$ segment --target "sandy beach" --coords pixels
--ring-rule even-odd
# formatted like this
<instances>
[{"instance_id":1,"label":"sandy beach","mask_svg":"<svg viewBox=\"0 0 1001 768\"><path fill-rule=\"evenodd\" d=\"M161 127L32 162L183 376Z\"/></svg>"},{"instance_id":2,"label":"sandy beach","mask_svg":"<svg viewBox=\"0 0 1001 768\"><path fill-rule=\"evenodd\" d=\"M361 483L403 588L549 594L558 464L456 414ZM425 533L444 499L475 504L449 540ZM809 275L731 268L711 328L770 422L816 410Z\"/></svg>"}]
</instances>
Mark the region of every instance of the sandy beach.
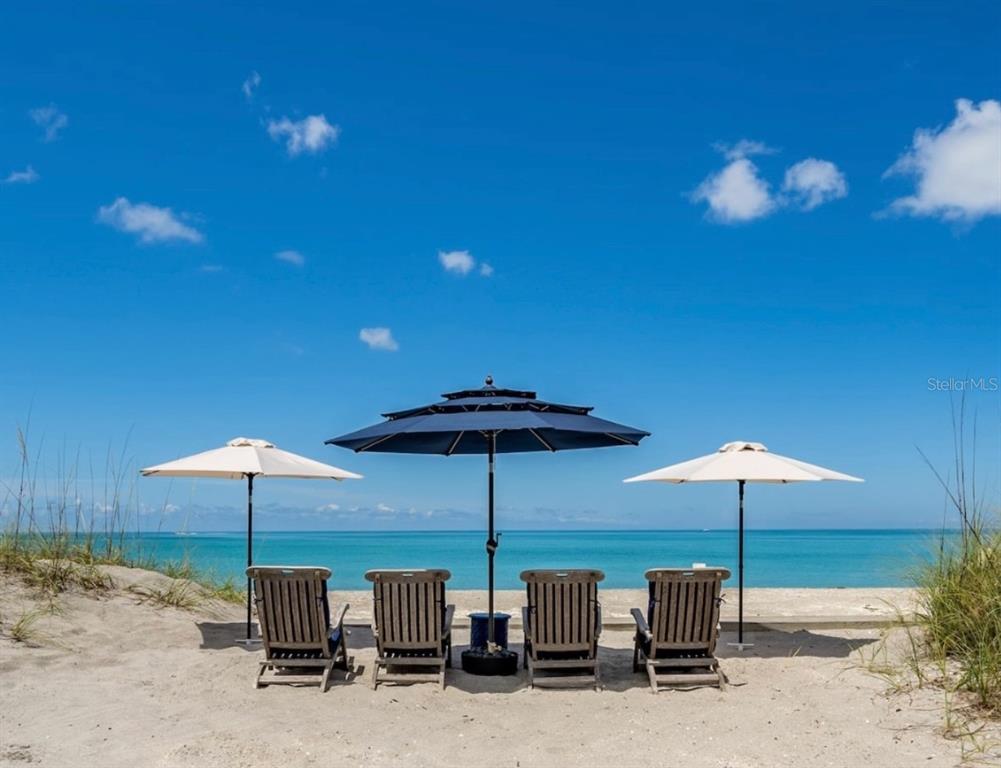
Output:
<instances>
[{"instance_id":1,"label":"sandy beach","mask_svg":"<svg viewBox=\"0 0 1001 768\"><path fill-rule=\"evenodd\" d=\"M477 678L452 669L444 692L433 685L383 686L372 692L363 676L375 652L371 634L364 626L369 595L353 593L348 642L353 674L338 673L329 691L278 685L257 691L251 686L260 652L233 644L242 630L240 607L220 603L193 610L159 607L143 601L135 590L171 582L161 574L109 567L117 588L100 598L72 592L59 596L57 612L39 619L31 646L8 638L11 622L38 601L28 589L9 579L3 586L0 610L5 635L0 641L0 765L9 766L317 766L339 761L368 766L471 765L486 752L492 765L513 767L583 765L660 766L668 764L738 768L757 766L954 766L961 759L959 743L942 738L941 694L922 690L907 696L888 695L886 682L863 669L862 658L876 649L883 629L865 628L753 631L754 648L739 655L721 643L720 655L731 686L726 690L668 691L652 696L642 676L631 672L631 633L614 619L602 636L600 652L604 690L531 690L522 672L517 678ZM906 600L905 590L750 590L748 616L768 613L807 620L811 614L869 617L892 613L885 601ZM601 596L610 616L616 619L636 594L610 591ZM456 592L451 598L460 605L483 599L483 594ZM518 593L501 593L500 607L516 606ZM456 629L457 651L468 639L468 629ZM512 630L513 648L520 650L520 631Z\"/></svg>"}]
</instances>

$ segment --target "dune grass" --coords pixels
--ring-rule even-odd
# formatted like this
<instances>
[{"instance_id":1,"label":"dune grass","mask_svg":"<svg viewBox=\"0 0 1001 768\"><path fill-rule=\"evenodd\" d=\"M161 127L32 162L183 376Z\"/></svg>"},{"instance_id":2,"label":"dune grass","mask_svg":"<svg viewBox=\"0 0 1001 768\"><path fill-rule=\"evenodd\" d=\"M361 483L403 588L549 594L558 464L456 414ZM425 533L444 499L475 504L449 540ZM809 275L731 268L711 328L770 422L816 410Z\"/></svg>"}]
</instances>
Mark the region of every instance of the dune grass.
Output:
<instances>
[{"instance_id":1,"label":"dune grass","mask_svg":"<svg viewBox=\"0 0 1001 768\"><path fill-rule=\"evenodd\" d=\"M925 568L919 577L919 610L917 616L930 657L957 662L956 682L958 689L972 693L979 707L994 718L1001 718L1001 531L986 529L981 521L974 521L973 526L958 544L942 546L936 560Z\"/></svg>"},{"instance_id":2,"label":"dune grass","mask_svg":"<svg viewBox=\"0 0 1001 768\"><path fill-rule=\"evenodd\" d=\"M989 500L978 489L976 474L976 420L970 440L966 433L965 397L952 409L954 464L947 473L941 472L921 453L940 484L959 527L959 535L942 536L934 558L915 575L918 594L917 624L920 642L913 644L916 656L915 667L922 661L933 664L941 670L935 681L951 696L962 695L985 717L1001 720L1001 519L997 500Z\"/></svg>"},{"instance_id":3,"label":"dune grass","mask_svg":"<svg viewBox=\"0 0 1001 768\"><path fill-rule=\"evenodd\" d=\"M108 449L101 476L81 479L78 459L69 460L62 454L42 472L41 451L30 448L26 430L18 429L16 435L20 462L12 480L0 480L0 508L5 512L6 526L0 534L0 572L16 576L50 601L71 588L98 594L113 588L112 581L101 566L120 566L159 571L179 581L165 590L153 590L143 597L157 605L194 608L211 599L242 604L246 593L231 580L220 581L194 568L189 561L164 562L143 551L140 524L142 518L135 484L137 469L126 457L125 448L118 454Z\"/></svg>"},{"instance_id":4,"label":"dune grass","mask_svg":"<svg viewBox=\"0 0 1001 768\"><path fill-rule=\"evenodd\" d=\"M36 607L22 613L12 624L9 631L9 636L16 642L31 646L39 645L44 638L44 636L35 625L43 617L50 612L44 608Z\"/></svg>"},{"instance_id":5,"label":"dune grass","mask_svg":"<svg viewBox=\"0 0 1001 768\"><path fill-rule=\"evenodd\" d=\"M942 692L942 735L960 743L962 764L996 764L1001 755L1001 519L998 502L976 491L975 447L968 448L963 426L964 402L953 408L954 466L943 474L922 454L944 491L950 511L943 531L927 561L912 573L918 599L914 612L897 605L898 621L870 650L858 653L861 666L886 682L888 695L906 695L918 687Z\"/></svg>"}]
</instances>

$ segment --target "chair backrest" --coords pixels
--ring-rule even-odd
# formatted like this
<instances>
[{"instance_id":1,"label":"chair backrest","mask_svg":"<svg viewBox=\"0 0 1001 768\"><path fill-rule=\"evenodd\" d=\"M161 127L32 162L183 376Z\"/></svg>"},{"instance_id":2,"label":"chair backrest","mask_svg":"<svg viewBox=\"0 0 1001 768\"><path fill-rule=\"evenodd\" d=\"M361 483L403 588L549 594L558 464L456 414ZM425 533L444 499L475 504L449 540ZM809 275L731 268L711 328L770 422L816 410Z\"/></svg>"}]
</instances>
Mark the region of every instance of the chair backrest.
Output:
<instances>
[{"instance_id":1,"label":"chair backrest","mask_svg":"<svg viewBox=\"0 0 1001 768\"><path fill-rule=\"evenodd\" d=\"M525 570L519 576L527 585L529 626L524 629L529 635L533 652L566 652L593 651L596 647L599 632L598 597L598 583L604 579L603 571L589 569L565 570Z\"/></svg>"},{"instance_id":2,"label":"chair backrest","mask_svg":"<svg viewBox=\"0 0 1001 768\"><path fill-rule=\"evenodd\" d=\"M446 609L445 584L452 574L446 569L397 569L393 570L373 570L366 572L365 578L373 583L373 618L377 635L377 645L380 653L428 650L440 653L444 649L443 624Z\"/></svg>"},{"instance_id":3,"label":"chair backrest","mask_svg":"<svg viewBox=\"0 0 1001 768\"><path fill-rule=\"evenodd\" d=\"M273 650L319 650L328 658L331 652L327 640L329 617L326 580L332 575L329 569L321 567L254 566L246 570L247 576L253 580L255 599L263 644L268 655Z\"/></svg>"},{"instance_id":4,"label":"chair backrest","mask_svg":"<svg viewBox=\"0 0 1001 768\"><path fill-rule=\"evenodd\" d=\"M723 568L693 568L689 569L651 569L644 574L649 583L650 601L648 624L653 636L651 654L655 654L657 649L706 651L709 655L714 654L717 636L721 583L730 577L730 570Z\"/></svg>"}]
</instances>

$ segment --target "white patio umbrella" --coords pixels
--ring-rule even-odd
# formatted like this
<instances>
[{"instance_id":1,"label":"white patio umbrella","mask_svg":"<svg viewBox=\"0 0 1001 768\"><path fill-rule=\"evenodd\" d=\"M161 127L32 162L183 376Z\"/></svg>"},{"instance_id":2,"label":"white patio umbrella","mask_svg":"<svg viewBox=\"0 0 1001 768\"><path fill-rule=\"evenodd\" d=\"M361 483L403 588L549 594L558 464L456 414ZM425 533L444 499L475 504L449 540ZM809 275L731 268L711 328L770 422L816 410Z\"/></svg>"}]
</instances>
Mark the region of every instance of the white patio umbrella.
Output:
<instances>
[{"instance_id":1,"label":"white patio umbrella","mask_svg":"<svg viewBox=\"0 0 1001 768\"><path fill-rule=\"evenodd\" d=\"M274 444L264 440L239 437L229 441L224 447L206 451L173 461L145 468L139 471L145 476L199 477L247 480L248 537L247 542L247 567L251 567L253 556L252 542L253 526L253 485L255 477L277 477L311 479L361 479L361 475L278 449ZM247 641L251 641L251 582L248 578L247 589Z\"/></svg>"},{"instance_id":2,"label":"white patio umbrella","mask_svg":"<svg viewBox=\"0 0 1001 768\"><path fill-rule=\"evenodd\" d=\"M747 482L769 483L811 482L829 480L863 482L862 479L773 453L760 443L736 441L724 444L717 452L626 479L625 482L655 481L673 483L737 481L739 490L738 641L735 645L740 649L751 644L743 644L743 628L744 524L744 487Z\"/></svg>"}]
</instances>

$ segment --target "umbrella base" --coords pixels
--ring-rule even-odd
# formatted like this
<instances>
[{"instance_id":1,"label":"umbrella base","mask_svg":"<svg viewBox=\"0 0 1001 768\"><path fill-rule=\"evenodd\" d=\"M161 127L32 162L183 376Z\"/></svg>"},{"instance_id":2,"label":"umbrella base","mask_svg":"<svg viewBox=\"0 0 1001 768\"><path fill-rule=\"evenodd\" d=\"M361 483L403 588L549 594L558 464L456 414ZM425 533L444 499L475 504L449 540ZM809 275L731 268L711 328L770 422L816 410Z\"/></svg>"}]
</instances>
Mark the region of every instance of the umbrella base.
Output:
<instances>
[{"instance_id":1,"label":"umbrella base","mask_svg":"<svg viewBox=\"0 0 1001 768\"><path fill-rule=\"evenodd\" d=\"M483 648L472 648L461 653L462 668L466 673L482 676L504 676L517 674L518 668L518 653L507 650L499 650L492 653Z\"/></svg>"},{"instance_id":2,"label":"umbrella base","mask_svg":"<svg viewBox=\"0 0 1001 768\"><path fill-rule=\"evenodd\" d=\"M754 647L754 643L746 642L727 642L726 645L739 651L742 651Z\"/></svg>"}]
</instances>

